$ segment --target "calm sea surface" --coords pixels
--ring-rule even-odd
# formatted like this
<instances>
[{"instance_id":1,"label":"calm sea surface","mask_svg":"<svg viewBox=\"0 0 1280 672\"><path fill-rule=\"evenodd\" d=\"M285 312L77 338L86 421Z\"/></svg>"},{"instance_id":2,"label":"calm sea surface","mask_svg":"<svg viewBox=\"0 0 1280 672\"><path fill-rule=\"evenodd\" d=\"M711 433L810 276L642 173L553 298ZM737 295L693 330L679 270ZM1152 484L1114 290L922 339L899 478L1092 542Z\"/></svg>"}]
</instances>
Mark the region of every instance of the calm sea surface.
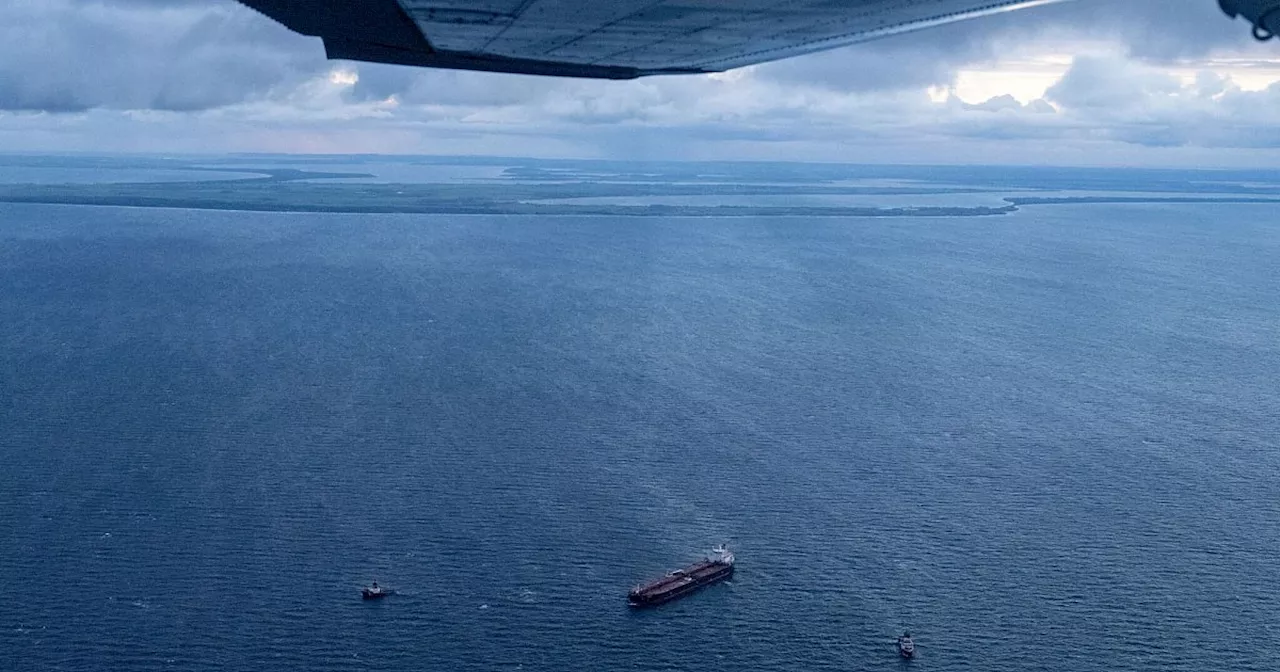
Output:
<instances>
[{"instance_id":1,"label":"calm sea surface","mask_svg":"<svg viewBox=\"0 0 1280 672\"><path fill-rule=\"evenodd\" d=\"M1268 205L1102 205L1029 208L1009 217L941 219L723 219L338 216L0 205L0 670L743 671L873 670L1112 671L1280 670L1280 226ZM738 551L736 579L657 610L631 613L623 600L629 586L686 563L722 540ZM905 628L917 636L919 660L899 663L891 642ZM374 578L399 592L381 603L362 603L358 587Z\"/></svg>"}]
</instances>

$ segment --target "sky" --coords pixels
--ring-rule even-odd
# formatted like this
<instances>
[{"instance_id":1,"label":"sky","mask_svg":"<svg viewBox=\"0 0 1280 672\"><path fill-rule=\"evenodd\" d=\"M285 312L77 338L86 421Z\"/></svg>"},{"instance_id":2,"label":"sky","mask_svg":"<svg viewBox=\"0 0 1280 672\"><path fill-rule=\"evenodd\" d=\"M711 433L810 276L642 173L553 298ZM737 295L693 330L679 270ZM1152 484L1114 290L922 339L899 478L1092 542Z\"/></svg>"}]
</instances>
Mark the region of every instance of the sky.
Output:
<instances>
[{"instance_id":1,"label":"sky","mask_svg":"<svg viewBox=\"0 0 1280 672\"><path fill-rule=\"evenodd\" d=\"M224 153L231 152L439 154L666 160L783 160L864 163L970 163L1219 167L1280 166L1280 42L1254 42L1246 22L1227 19L1214 0L1082 0L994 16L822 53L710 75L657 77L617 82L447 71L326 60L320 40L295 34L231 0L0 0L0 152Z\"/></svg>"}]
</instances>

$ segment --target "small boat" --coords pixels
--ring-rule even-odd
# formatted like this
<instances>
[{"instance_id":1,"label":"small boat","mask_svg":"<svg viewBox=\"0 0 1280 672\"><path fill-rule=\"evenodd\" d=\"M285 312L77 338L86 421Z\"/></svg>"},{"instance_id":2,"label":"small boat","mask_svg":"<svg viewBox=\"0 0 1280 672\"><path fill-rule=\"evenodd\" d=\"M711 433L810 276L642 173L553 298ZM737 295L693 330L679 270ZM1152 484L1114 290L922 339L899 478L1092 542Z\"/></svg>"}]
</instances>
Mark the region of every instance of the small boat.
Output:
<instances>
[{"instance_id":1,"label":"small boat","mask_svg":"<svg viewBox=\"0 0 1280 672\"><path fill-rule=\"evenodd\" d=\"M907 632L897 638L897 646L899 654L906 659L910 659L914 657L915 653L915 646L909 632Z\"/></svg>"},{"instance_id":2,"label":"small boat","mask_svg":"<svg viewBox=\"0 0 1280 672\"><path fill-rule=\"evenodd\" d=\"M366 600L383 598L393 593L393 591L379 586L376 581L370 586L361 589L362 599Z\"/></svg>"}]
</instances>

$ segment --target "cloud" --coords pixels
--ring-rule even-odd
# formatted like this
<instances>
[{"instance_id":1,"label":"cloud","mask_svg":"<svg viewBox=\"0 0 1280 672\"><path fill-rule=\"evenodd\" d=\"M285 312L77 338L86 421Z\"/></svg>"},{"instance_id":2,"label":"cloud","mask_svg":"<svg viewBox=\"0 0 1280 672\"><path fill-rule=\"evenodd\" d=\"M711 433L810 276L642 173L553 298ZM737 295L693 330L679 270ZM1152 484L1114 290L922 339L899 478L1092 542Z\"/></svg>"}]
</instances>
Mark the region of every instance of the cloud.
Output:
<instances>
[{"instance_id":1,"label":"cloud","mask_svg":"<svg viewBox=\"0 0 1280 672\"><path fill-rule=\"evenodd\" d=\"M962 103L964 109L970 110L999 112L1009 110L1021 110L1025 107L1015 98L1009 94L1005 94L999 96L993 97L981 103L974 104ZM1044 102L1037 99L1037 103ZM1037 108L1040 112L1044 110Z\"/></svg>"},{"instance_id":2,"label":"cloud","mask_svg":"<svg viewBox=\"0 0 1280 672\"><path fill-rule=\"evenodd\" d=\"M1248 26L1244 22L1227 20L1215 0L1130 0L1119 2L1112 0L1082 0L1045 8L1042 21L1051 33L1108 41L1124 45L1127 55L1147 62L1166 63L1208 56L1219 50L1248 51L1265 55L1273 52L1273 47L1253 44L1248 37Z\"/></svg>"},{"instance_id":3,"label":"cloud","mask_svg":"<svg viewBox=\"0 0 1280 672\"><path fill-rule=\"evenodd\" d=\"M304 40L235 3L210 4L183 0L135 0L107 2L64 0L10 0L0 22L0 109L74 112L97 108L175 110L189 111L229 105L268 96L276 88L301 79L323 67Z\"/></svg>"},{"instance_id":4,"label":"cloud","mask_svg":"<svg viewBox=\"0 0 1280 672\"><path fill-rule=\"evenodd\" d=\"M1274 55L1273 46L1254 44L1247 36L1248 26L1227 19L1213 0L1080 0L983 18L761 66L760 75L784 81L812 83L839 90L887 90L951 85L960 69L975 64L990 63L1014 54L1031 50L1073 53L1082 44L1108 44L1126 57L1152 64L1167 64L1206 57L1221 51L1252 54L1264 59Z\"/></svg>"},{"instance_id":5,"label":"cloud","mask_svg":"<svg viewBox=\"0 0 1280 672\"><path fill-rule=\"evenodd\" d=\"M9 0L0 23L0 110L78 111L91 108L199 110L290 94L289 88L327 68L319 40L298 36L239 4L225 0ZM1249 51L1245 25L1225 19L1212 0L1083 0L996 16L757 67L756 78L839 91L890 91L953 84L958 70L973 63L990 63L1028 46L1062 45L1066 49L1082 40L1110 40L1136 59L1166 62L1201 56L1226 48ZM468 103L502 105L540 98L548 88L558 88L554 80L362 65L360 82L349 94L354 101L381 100L394 96L404 102Z\"/></svg>"},{"instance_id":6,"label":"cloud","mask_svg":"<svg viewBox=\"0 0 1280 672\"><path fill-rule=\"evenodd\" d=\"M11 0L0 13L0 148L30 149L471 153L654 158L759 158L949 162L981 155L985 160L1082 162L1176 155L1204 161L1205 151L1280 146L1280 88L1241 85L1243 71L1265 72L1276 47L1251 43L1244 23L1227 21L1212 0L1086 0L995 17L712 76L647 78L627 83L531 77L325 61L319 40L298 36L237 3L200 0ZM995 87L962 101L956 91L960 73L986 69L999 75L1005 63L1047 56L1061 65L1028 96Z\"/></svg>"},{"instance_id":7,"label":"cloud","mask_svg":"<svg viewBox=\"0 0 1280 672\"><path fill-rule=\"evenodd\" d=\"M1158 68L1117 57L1079 57L1058 82L1046 90L1045 99L1019 107L1014 100L994 99L980 105L965 105L966 110L1035 111L1053 114L1004 116L999 126L960 121L948 131L957 135L1003 139L1014 137L1054 137L1063 142L1113 142L1152 148L1171 147L1196 147L1228 149L1277 147L1280 140L1280 82L1258 91L1244 90L1227 76L1205 70L1184 81Z\"/></svg>"},{"instance_id":8,"label":"cloud","mask_svg":"<svg viewBox=\"0 0 1280 672\"><path fill-rule=\"evenodd\" d=\"M1060 80L1046 91L1046 98L1069 108L1095 108L1119 110L1150 103L1155 97L1176 95L1182 92L1182 86L1176 78L1158 70L1121 59L1082 57L1076 59L1070 69Z\"/></svg>"}]
</instances>

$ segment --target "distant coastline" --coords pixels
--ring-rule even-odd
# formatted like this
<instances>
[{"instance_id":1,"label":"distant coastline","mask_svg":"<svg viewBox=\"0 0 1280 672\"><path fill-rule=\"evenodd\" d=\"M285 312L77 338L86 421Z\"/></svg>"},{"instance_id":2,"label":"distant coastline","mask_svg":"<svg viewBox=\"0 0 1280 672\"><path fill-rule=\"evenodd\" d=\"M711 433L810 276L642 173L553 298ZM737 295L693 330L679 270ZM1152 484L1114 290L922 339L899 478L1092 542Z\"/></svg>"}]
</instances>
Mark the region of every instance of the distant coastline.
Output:
<instances>
[{"instance_id":1,"label":"distant coastline","mask_svg":"<svg viewBox=\"0 0 1280 672\"><path fill-rule=\"evenodd\" d=\"M1127 180L1112 172L1080 171L1075 176L1058 171L1029 171L983 176L994 169L975 168L971 176L944 169L849 167L779 165L775 174L758 165L688 164L640 168L618 163L541 164L533 160L503 168L487 179L423 182L379 181L379 174L358 169L372 166L353 157L347 162L298 162L303 168L216 162L154 162L143 166L239 175L194 181L70 183L0 183L0 203L14 203L242 211L354 214L524 215L643 217L975 217L1007 215L1027 206L1094 204L1244 204L1280 203L1280 187L1273 184L1234 184L1205 180L1219 175L1188 173L1176 180L1170 173L1134 172ZM838 199L893 197L887 205L840 203ZM75 164L75 159L24 159L18 165ZM978 195L975 205L938 203L940 198L953 195L959 199ZM644 203L645 199L708 199L708 203ZM715 203L755 198L762 203ZM911 204L912 196L921 196L921 204Z\"/></svg>"}]
</instances>

